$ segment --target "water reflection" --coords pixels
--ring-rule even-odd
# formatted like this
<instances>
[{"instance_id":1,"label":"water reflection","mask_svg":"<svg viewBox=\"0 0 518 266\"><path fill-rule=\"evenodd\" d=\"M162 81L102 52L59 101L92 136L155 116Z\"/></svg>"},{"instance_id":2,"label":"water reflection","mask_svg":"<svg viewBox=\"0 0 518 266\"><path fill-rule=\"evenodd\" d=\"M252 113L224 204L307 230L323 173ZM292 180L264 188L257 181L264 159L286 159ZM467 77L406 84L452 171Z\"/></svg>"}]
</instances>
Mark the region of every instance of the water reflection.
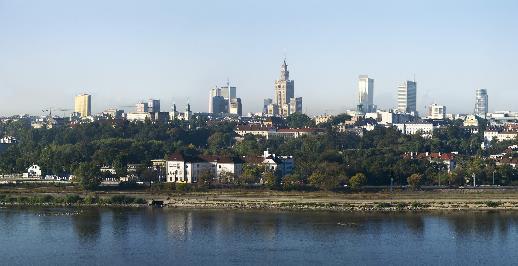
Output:
<instances>
[{"instance_id":1,"label":"water reflection","mask_svg":"<svg viewBox=\"0 0 518 266\"><path fill-rule=\"evenodd\" d=\"M72 216L72 222L74 231L77 235L80 240L84 242L94 242L99 239L101 228L101 214L99 209L95 208L88 208L83 210L77 214Z\"/></svg>"}]
</instances>

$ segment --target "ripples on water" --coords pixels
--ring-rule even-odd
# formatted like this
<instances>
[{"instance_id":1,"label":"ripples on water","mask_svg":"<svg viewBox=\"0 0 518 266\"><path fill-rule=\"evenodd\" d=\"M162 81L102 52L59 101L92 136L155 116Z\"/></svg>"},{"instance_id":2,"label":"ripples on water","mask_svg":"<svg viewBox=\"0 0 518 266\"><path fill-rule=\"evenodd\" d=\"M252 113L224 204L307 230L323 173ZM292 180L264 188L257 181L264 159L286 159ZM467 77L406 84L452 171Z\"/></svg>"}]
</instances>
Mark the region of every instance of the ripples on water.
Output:
<instances>
[{"instance_id":1,"label":"ripples on water","mask_svg":"<svg viewBox=\"0 0 518 266\"><path fill-rule=\"evenodd\" d=\"M58 264L95 265L162 265L166 264L189 265L303 265L326 264L341 265L345 264L364 265L411 265L422 264L439 265L518 264L518 257L514 251L518 245L518 212L398 213L374 213L366 214L340 213L202 210L95 208L7 208L0 211L0 256L2 265L54 265Z\"/></svg>"}]
</instances>

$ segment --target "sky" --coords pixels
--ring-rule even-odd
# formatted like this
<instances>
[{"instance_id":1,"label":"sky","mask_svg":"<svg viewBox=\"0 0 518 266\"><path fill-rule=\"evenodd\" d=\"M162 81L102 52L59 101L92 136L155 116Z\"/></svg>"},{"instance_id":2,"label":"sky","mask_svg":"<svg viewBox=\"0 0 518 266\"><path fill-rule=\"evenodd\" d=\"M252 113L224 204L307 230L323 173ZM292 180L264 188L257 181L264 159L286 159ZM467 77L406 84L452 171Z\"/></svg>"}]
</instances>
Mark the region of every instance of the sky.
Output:
<instances>
[{"instance_id":1,"label":"sky","mask_svg":"<svg viewBox=\"0 0 518 266\"><path fill-rule=\"evenodd\" d=\"M263 98L273 98L274 80L278 78L282 59L287 59L290 76L295 82L295 95L303 98L303 111L310 115L325 113L340 113L357 105L357 80L359 74L366 74L375 79L374 102L381 109L395 108L397 87L402 81L415 79L417 83L417 105L420 112L433 103L446 105L448 113L469 113L473 111L476 88L488 89L490 111L509 110L518 111L518 15L518 0L477 0L349 1L207 0L171 1L145 0L138 1L126 0L0 0L0 115L28 114L41 115L44 108L73 109L74 96L83 92L92 94L92 111L100 112L108 108L120 108L131 112L136 102L150 98L160 98L163 111L168 111L174 101L180 110L189 101L194 112L207 112L209 88L226 85L227 78L237 89L237 94L242 100L244 113L262 111Z\"/></svg>"}]
</instances>

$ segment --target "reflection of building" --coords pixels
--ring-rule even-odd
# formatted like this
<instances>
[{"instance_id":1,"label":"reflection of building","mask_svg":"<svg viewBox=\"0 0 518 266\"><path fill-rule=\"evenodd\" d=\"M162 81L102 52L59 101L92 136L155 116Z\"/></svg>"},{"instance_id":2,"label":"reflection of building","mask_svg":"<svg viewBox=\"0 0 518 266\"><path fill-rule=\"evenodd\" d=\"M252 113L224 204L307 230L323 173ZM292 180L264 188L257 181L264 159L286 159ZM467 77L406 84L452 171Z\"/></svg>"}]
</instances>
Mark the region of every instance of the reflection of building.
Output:
<instances>
[{"instance_id":1,"label":"reflection of building","mask_svg":"<svg viewBox=\"0 0 518 266\"><path fill-rule=\"evenodd\" d=\"M83 117L90 116L91 114L91 95L85 94L80 94L75 97L75 109L74 107L75 112L80 113L82 118Z\"/></svg>"}]
</instances>

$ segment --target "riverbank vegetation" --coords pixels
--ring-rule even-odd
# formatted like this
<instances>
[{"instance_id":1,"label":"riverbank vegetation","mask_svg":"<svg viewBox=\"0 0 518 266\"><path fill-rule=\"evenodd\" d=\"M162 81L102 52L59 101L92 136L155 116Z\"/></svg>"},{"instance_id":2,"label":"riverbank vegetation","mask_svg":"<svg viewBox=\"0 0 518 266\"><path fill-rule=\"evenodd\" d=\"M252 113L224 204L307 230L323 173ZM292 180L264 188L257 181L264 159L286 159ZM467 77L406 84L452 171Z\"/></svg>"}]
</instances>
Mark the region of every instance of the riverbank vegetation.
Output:
<instances>
[{"instance_id":1,"label":"riverbank vegetation","mask_svg":"<svg viewBox=\"0 0 518 266\"><path fill-rule=\"evenodd\" d=\"M125 195L114 195L110 197L101 197L89 195L83 197L77 194L67 194L62 196L44 195L18 195L0 194L0 204L5 205L32 205L30 206L39 205L93 205L103 206L112 205L121 205L125 206L136 205L142 205L147 204L147 201L143 199Z\"/></svg>"},{"instance_id":2,"label":"riverbank vegetation","mask_svg":"<svg viewBox=\"0 0 518 266\"><path fill-rule=\"evenodd\" d=\"M493 160L487 159L487 155L501 152L510 144L518 144L516 140L493 143L490 149L484 150L480 147L483 137L481 133L473 133L463 128L461 121L454 121L435 131L432 138L424 138L419 135L404 135L395 129L378 127L371 131L365 131L362 137L352 133L342 133L332 130L333 125L342 121L332 121L324 125L325 133L290 139L268 139L258 136L248 135L241 139L236 138L234 131L235 124L228 122L208 122L198 119L187 122L177 122L169 124L153 123L130 123L126 121L102 121L76 125L72 127L45 129L33 129L26 121L22 120L0 124L0 132L17 137L18 142L0 155L0 174L24 173L29 165L36 164L44 169L45 174L62 176L73 174L79 177L78 182L85 190L94 190L101 182L97 169L103 166L112 166L116 171L118 177L127 175L127 164L143 165L139 173L146 183L158 182L158 173L144 173L146 166L150 166L152 159L164 159L169 154L180 151L186 154L212 154L234 156L257 156L267 149L274 154L295 156L294 172L283 177L262 169L246 169L243 176L219 181L208 175L199 185L178 185L170 188L177 190L209 189L223 187L252 188L258 184L277 190L342 190L346 186L355 190L365 186L410 186L415 189L429 185L463 186L475 175L478 185L490 184L507 185L518 185L518 170L508 165L497 166ZM410 159L403 156L406 152L457 152L455 170L448 172L444 164L422 159ZM312 120L299 114L290 118L286 121L297 126L312 126ZM106 173L106 178L115 177ZM339 116L343 120L349 117Z\"/></svg>"}]
</instances>

